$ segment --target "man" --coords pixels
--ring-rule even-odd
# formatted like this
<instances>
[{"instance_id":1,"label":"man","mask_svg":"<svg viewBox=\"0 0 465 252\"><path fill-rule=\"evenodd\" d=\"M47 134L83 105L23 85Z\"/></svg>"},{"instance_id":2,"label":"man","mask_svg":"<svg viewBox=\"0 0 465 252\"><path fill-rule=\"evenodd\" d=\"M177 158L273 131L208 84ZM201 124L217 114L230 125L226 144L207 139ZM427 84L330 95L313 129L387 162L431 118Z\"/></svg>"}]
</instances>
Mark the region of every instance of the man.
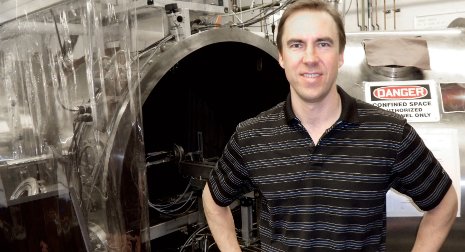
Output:
<instances>
[{"instance_id":1,"label":"man","mask_svg":"<svg viewBox=\"0 0 465 252\"><path fill-rule=\"evenodd\" d=\"M336 10L322 1L300 0L287 7L279 23L277 38L280 63L290 84L290 93L287 100L253 118L240 123L227 145L203 192L203 203L208 224L218 246L223 251L240 251L232 215L228 205L245 192L256 189L260 194L259 232L262 251L385 251L386 231L386 193L391 187L411 197L418 207L425 210L412 251L439 251L454 221L457 208L457 199L451 180L411 126L399 115L385 111L353 98L336 85L337 74L344 61L345 34L342 22Z\"/></svg>"}]
</instances>

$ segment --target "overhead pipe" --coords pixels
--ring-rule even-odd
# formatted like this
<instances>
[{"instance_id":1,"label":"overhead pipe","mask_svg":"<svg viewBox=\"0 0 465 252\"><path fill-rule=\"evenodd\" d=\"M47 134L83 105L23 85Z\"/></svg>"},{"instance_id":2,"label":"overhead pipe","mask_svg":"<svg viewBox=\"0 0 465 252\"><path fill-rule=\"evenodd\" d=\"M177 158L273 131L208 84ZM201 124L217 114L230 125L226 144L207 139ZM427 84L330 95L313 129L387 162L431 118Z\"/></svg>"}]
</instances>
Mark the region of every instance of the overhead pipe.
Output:
<instances>
[{"instance_id":1,"label":"overhead pipe","mask_svg":"<svg viewBox=\"0 0 465 252\"><path fill-rule=\"evenodd\" d=\"M374 30L373 19L373 11L372 0L367 0L367 20L368 26L367 24L367 29L371 31Z\"/></svg>"},{"instance_id":2,"label":"overhead pipe","mask_svg":"<svg viewBox=\"0 0 465 252\"><path fill-rule=\"evenodd\" d=\"M362 30L365 31L367 30L367 28L365 20L365 2L366 1L362 0L361 13L362 11L362 18L361 20Z\"/></svg>"},{"instance_id":3,"label":"overhead pipe","mask_svg":"<svg viewBox=\"0 0 465 252\"><path fill-rule=\"evenodd\" d=\"M394 26L394 30L396 30L396 14L397 10L396 5L396 0L393 0L393 18Z\"/></svg>"},{"instance_id":4,"label":"overhead pipe","mask_svg":"<svg viewBox=\"0 0 465 252\"><path fill-rule=\"evenodd\" d=\"M359 16L360 15L359 12L359 6L358 1L360 0L356 0L356 8L357 22L357 26L358 26L360 31L363 31L362 27L360 23Z\"/></svg>"},{"instance_id":5,"label":"overhead pipe","mask_svg":"<svg viewBox=\"0 0 465 252\"><path fill-rule=\"evenodd\" d=\"M379 30L378 17L378 0L375 0L375 22L376 30Z\"/></svg>"},{"instance_id":6,"label":"overhead pipe","mask_svg":"<svg viewBox=\"0 0 465 252\"><path fill-rule=\"evenodd\" d=\"M384 28L386 31L386 15L392 13L393 13L393 30L396 30L397 23L396 18L396 13L401 11L398 9L396 5L396 0L393 0L393 5L392 9L386 9L386 0L384 0Z\"/></svg>"},{"instance_id":7,"label":"overhead pipe","mask_svg":"<svg viewBox=\"0 0 465 252\"><path fill-rule=\"evenodd\" d=\"M383 11L384 17L384 30L386 30L386 17L387 13L386 6L386 0L384 0L384 7Z\"/></svg>"}]
</instances>

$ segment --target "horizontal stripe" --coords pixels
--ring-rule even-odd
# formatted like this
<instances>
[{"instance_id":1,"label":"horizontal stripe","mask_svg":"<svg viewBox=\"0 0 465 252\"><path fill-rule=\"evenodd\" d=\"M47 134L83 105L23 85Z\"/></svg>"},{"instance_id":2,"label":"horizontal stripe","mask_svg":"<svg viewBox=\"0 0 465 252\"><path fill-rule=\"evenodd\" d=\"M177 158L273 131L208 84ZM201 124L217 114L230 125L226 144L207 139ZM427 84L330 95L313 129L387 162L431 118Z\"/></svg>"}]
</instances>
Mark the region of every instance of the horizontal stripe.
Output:
<instances>
[{"instance_id":1,"label":"horizontal stripe","mask_svg":"<svg viewBox=\"0 0 465 252\"><path fill-rule=\"evenodd\" d=\"M386 221L386 193L391 187L406 194L422 209L431 209L439 203L451 183L450 179L415 131L401 116L375 107L366 103L352 98L339 89L342 98L343 108L341 119L322 136L318 145L314 145L308 133L293 114L287 101L279 104L255 117L240 123L228 144L209 180L213 197L217 203L226 206L239 197L248 190L257 189L260 194L260 234L263 251L290 251L296 248L315 249L326 251L352 250L359 251L364 249L381 251L385 249Z\"/></svg>"}]
</instances>

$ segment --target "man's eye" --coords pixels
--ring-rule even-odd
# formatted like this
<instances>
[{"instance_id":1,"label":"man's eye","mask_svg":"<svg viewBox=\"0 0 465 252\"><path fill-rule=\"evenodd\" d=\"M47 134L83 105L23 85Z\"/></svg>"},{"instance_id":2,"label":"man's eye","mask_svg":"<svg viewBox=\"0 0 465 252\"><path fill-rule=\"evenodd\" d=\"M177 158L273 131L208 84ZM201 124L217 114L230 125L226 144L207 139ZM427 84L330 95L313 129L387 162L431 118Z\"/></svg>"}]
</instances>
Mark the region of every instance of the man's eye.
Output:
<instances>
[{"instance_id":1,"label":"man's eye","mask_svg":"<svg viewBox=\"0 0 465 252\"><path fill-rule=\"evenodd\" d=\"M302 47L302 43L292 43L288 45L290 46L288 47L293 48L301 48Z\"/></svg>"},{"instance_id":2,"label":"man's eye","mask_svg":"<svg viewBox=\"0 0 465 252\"><path fill-rule=\"evenodd\" d=\"M331 47L331 43L327 42L320 42L319 45L321 47Z\"/></svg>"}]
</instances>

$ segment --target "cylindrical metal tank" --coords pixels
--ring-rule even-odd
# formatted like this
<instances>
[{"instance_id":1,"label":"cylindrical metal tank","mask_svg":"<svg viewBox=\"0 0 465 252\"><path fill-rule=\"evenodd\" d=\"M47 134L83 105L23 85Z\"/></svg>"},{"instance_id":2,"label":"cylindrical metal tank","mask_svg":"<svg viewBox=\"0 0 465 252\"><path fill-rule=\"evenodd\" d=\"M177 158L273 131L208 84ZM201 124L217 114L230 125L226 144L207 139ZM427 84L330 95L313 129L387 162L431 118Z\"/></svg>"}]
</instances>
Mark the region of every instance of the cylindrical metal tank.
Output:
<instances>
[{"instance_id":1,"label":"cylindrical metal tank","mask_svg":"<svg viewBox=\"0 0 465 252\"><path fill-rule=\"evenodd\" d=\"M289 88L282 69L277 62L277 51L274 45L267 40L250 32L236 28L225 28L211 30L193 35L173 45L169 45L165 48L161 47L162 52L147 59L141 58L141 84L146 152L151 152L158 149L171 148L173 143L181 144L188 151L193 151L197 149L197 132L203 132L205 148L203 149L205 156L214 156L219 155L238 122L252 116L272 106L279 101L284 100L288 92Z\"/></svg>"},{"instance_id":2,"label":"cylindrical metal tank","mask_svg":"<svg viewBox=\"0 0 465 252\"><path fill-rule=\"evenodd\" d=\"M344 64L340 71L337 82L352 95L363 100L365 96L364 82L424 80L433 80L436 84L437 92L441 94L440 84L455 83L465 88L465 31L459 28L436 31L374 32L348 33ZM375 68L368 66L363 43L367 39L382 39L384 38L421 38L427 41L431 70L420 70L416 68L395 66ZM456 222L451 231L442 251L465 251L463 236L465 232L464 206L465 182L465 111L451 112L446 112L440 107L440 120L435 122L411 122L415 129L433 129L437 130L448 129L457 129L457 139L458 145L460 177L455 179L459 188L455 188L461 199L459 203L459 211L462 217L458 217ZM404 217L389 217L388 211L388 225L387 244L388 251L407 251L412 248L420 218L408 216ZM438 95L438 104L443 104L444 100ZM461 97L461 102L465 105L465 97ZM434 146L434 148L441 148L441 146Z\"/></svg>"},{"instance_id":3,"label":"cylindrical metal tank","mask_svg":"<svg viewBox=\"0 0 465 252\"><path fill-rule=\"evenodd\" d=\"M248 31L237 28L221 28L198 33L173 44L160 45L151 52L143 53L140 60L141 85L144 135L147 163L154 164L147 167L147 179L149 194L150 215L152 247L152 251L166 251L177 248L187 241L194 231L187 235L178 231L189 226L202 228L205 224L202 220L203 212L196 202L190 210L176 211L166 208L156 210L156 205L169 204L163 199L176 198L187 188L194 193L193 199L199 195L215 159L221 155L223 148L239 122L253 116L285 99L290 90L282 69L278 64L276 47L266 39ZM162 160L154 161L156 155L162 156ZM171 214L173 218L167 218L165 214Z\"/></svg>"},{"instance_id":4,"label":"cylindrical metal tank","mask_svg":"<svg viewBox=\"0 0 465 252\"><path fill-rule=\"evenodd\" d=\"M206 160L212 160L219 155L237 123L285 99L288 92L288 84L283 72L277 61L277 48L266 40L247 31L233 28L224 28L211 30L191 36L172 45L160 46L151 54L147 53L140 58L140 65L144 136L146 154L155 153L170 153L174 146L177 151L173 151L176 155L168 155L155 166L147 166L147 178L150 202L180 194L191 181L190 176L205 179L205 170L190 171L189 177L179 170L179 153L200 154ZM345 56L345 63L340 70L338 83L352 95L363 100L364 94L363 82L368 81L434 80L438 83L465 82L465 77L460 69L465 65L465 37L461 29L426 32L389 32L349 33ZM389 37L393 36L414 37L420 36L427 40L432 69L424 71L410 68L384 68L374 69L367 66L362 42L366 39ZM408 251L413 244L420 217L388 217L387 251ZM184 225L201 222L201 209L184 221L172 222L150 209L152 250L165 249L171 246L164 238L172 235ZM465 156L464 129L464 113L441 113L440 122L428 123L411 123L415 127L440 128L445 127L457 129L459 138L458 146L461 159ZM461 251L464 247L460 239L465 230L463 217L459 217L447 240L443 251ZM460 163L461 185L457 190L463 199L464 189L463 185L465 165ZM459 211L463 212L464 205L462 199Z\"/></svg>"}]
</instances>

